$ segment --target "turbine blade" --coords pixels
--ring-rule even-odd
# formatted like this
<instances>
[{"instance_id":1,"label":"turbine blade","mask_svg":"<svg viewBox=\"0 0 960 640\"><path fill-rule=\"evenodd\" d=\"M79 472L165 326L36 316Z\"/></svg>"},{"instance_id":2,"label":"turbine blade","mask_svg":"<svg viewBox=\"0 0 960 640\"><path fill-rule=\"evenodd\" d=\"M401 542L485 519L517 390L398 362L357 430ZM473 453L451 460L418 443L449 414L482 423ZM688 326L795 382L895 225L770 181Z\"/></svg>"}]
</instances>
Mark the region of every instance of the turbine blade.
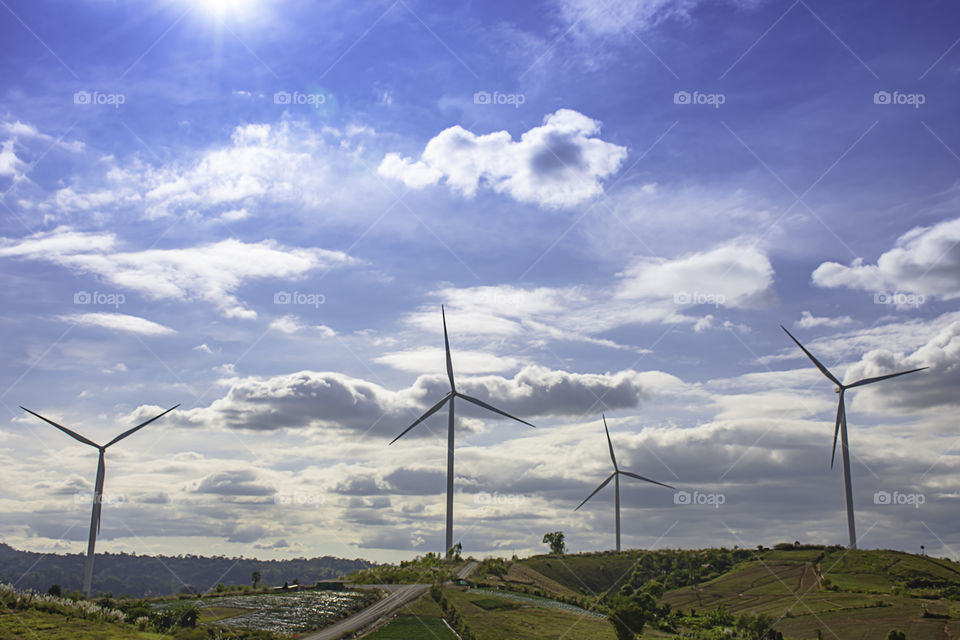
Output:
<instances>
[{"instance_id":1,"label":"turbine blade","mask_svg":"<svg viewBox=\"0 0 960 640\"><path fill-rule=\"evenodd\" d=\"M631 472L621 470L619 473L641 480L668 488L675 489L673 486L654 480L639 475Z\"/></svg>"},{"instance_id":2,"label":"turbine blade","mask_svg":"<svg viewBox=\"0 0 960 640\"><path fill-rule=\"evenodd\" d=\"M860 386L887 379L923 370L930 367L922 367L916 369L875 377L864 379L846 386L849 388Z\"/></svg>"},{"instance_id":3,"label":"turbine blade","mask_svg":"<svg viewBox=\"0 0 960 640\"><path fill-rule=\"evenodd\" d=\"M613 479L617 472L616 471L609 476L585 499L573 510L576 511L581 507L591 498L598 492L602 489Z\"/></svg>"},{"instance_id":4,"label":"turbine blade","mask_svg":"<svg viewBox=\"0 0 960 640\"><path fill-rule=\"evenodd\" d=\"M801 349L823 374L838 386L843 387L842 383L823 365L782 325L780 325L781 327L787 334Z\"/></svg>"},{"instance_id":5,"label":"turbine blade","mask_svg":"<svg viewBox=\"0 0 960 640\"><path fill-rule=\"evenodd\" d=\"M844 390L841 386L841 390L839 396L833 443L830 466L831 470L834 466L835 458L838 436L842 419L845 420L845 409Z\"/></svg>"},{"instance_id":6,"label":"turbine blade","mask_svg":"<svg viewBox=\"0 0 960 640\"><path fill-rule=\"evenodd\" d=\"M179 402L177 405L146 421L138 425L116 437L105 445L104 444L104 449L119 441L125 438L170 412L179 407Z\"/></svg>"},{"instance_id":7,"label":"turbine blade","mask_svg":"<svg viewBox=\"0 0 960 640\"><path fill-rule=\"evenodd\" d=\"M99 448L98 444L73 431L26 408L22 406L20 408L48 423L79 441L94 447Z\"/></svg>"},{"instance_id":8,"label":"turbine blade","mask_svg":"<svg viewBox=\"0 0 960 640\"><path fill-rule=\"evenodd\" d=\"M611 439L609 433L605 419L605 415L602 414L603 421L607 439L608 440L608 444L610 456L614 466L615 470L619 469L618 468L617 462L615 457Z\"/></svg>"},{"instance_id":9,"label":"turbine blade","mask_svg":"<svg viewBox=\"0 0 960 640\"><path fill-rule=\"evenodd\" d=\"M448 394L443 399L428 410L422 415L406 429L389 443L391 445L416 426L437 412L452 396Z\"/></svg>"},{"instance_id":10,"label":"turbine blade","mask_svg":"<svg viewBox=\"0 0 960 640\"><path fill-rule=\"evenodd\" d=\"M477 405L504 416L527 425L534 428L535 426L526 421L516 417L474 397L457 392L455 395Z\"/></svg>"},{"instance_id":11,"label":"turbine blade","mask_svg":"<svg viewBox=\"0 0 960 640\"><path fill-rule=\"evenodd\" d=\"M456 391L455 386L450 347L445 319L445 311L443 305L441 306L443 322L446 361L446 366L449 380L452 391Z\"/></svg>"}]
</instances>

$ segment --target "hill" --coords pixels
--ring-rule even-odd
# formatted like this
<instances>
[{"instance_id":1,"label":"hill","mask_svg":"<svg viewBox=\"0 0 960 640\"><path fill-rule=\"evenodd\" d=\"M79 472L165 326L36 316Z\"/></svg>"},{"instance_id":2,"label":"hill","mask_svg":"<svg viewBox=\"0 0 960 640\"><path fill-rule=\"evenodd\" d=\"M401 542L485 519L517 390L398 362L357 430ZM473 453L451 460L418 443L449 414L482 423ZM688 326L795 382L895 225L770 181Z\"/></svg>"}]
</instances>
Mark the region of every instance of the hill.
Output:
<instances>
[{"instance_id":1,"label":"hill","mask_svg":"<svg viewBox=\"0 0 960 640\"><path fill-rule=\"evenodd\" d=\"M609 552L557 557L540 556L518 561L527 575L540 574L539 587L561 598L570 591L595 598L624 586L638 588L655 579L668 588L660 602L668 607L660 625L662 631L686 633L689 638L711 638L724 629L731 629L740 616L765 619L786 638L855 637L870 640L884 640L891 629L903 630L911 640L954 638L960 636L960 564L947 560L887 550L849 550L838 547L783 545L768 550L720 549Z\"/></svg>"},{"instance_id":2,"label":"hill","mask_svg":"<svg viewBox=\"0 0 960 640\"><path fill-rule=\"evenodd\" d=\"M218 584L249 584L254 571L260 572L262 584L277 585L297 580L305 584L338 577L373 565L369 562L358 559L343 559L329 556L286 560L262 560L221 556L209 557L191 555L173 556L98 553L96 557L93 587L93 592L140 597L175 594L187 590L202 592L212 589ZM45 554L18 550L0 542L0 582L12 584L18 588L45 591L53 584L59 584L65 591L80 589L84 556L80 554Z\"/></svg>"}]
</instances>

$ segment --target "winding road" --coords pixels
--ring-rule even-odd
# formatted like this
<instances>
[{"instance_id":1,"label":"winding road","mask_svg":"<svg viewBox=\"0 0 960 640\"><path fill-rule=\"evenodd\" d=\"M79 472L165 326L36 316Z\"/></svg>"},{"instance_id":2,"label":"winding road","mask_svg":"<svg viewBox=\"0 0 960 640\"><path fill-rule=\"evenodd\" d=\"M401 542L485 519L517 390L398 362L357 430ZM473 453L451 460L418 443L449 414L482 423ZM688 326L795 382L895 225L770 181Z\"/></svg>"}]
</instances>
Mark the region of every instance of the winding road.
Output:
<instances>
[{"instance_id":1,"label":"winding road","mask_svg":"<svg viewBox=\"0 0 960 640\"><path fill-rule=\"evenodd\" d=\"M392 616L404 606L421 596L429 590L430 585L422 584L397 584L392 585L350 585L351 588L373 588L387 591L388 595L377 602L338 622L331 626L309 635L303 636L303 640L337 640L347 634L354 633L376 626ZM478 566L478 562L468 562L457 573L457 579L463 579L469 577Z\"/></svg>"}]
</instances>

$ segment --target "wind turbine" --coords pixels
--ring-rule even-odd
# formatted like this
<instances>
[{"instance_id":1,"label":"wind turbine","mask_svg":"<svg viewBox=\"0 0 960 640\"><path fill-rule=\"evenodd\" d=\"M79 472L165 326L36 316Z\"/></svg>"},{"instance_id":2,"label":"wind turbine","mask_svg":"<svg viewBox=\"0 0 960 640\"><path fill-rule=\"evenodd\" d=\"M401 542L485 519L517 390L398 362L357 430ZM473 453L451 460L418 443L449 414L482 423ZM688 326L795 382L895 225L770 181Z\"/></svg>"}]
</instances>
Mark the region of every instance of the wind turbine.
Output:
<instances>
[{"instance_id":1,"label":"wind turbine","mask_svg":"<svg viewBox=\"0 0 960 640\"><path fill-rule=\"evenodd\" d=\"M639 475L628 471L621 470L618 465L615 457L609 433L605 419L605 415L602 414L603 421L607 439L610 456L614 467L613 473L609 476L585 499L576 507L574 511L578 510L591 498L602 489L613 479L615 482L615 516L616 538L616 551L621 552L620 508L620 483L619 476L622 474L637 479L672 489L674 489L674 487Z\"/></svg>"},{"instance_id":2,"label":"wind turbine","mask_svg":"<svg viewBox=\"0 0 960 640\"><path fill-rule=\"evenodd\" d=\"M99 450L99 457L92 511L87 553L84 567L83 588L85 594L88 598L91 591L95 543L100 527L102 499L105 471L105 452L108 447L131 435L145 426L180 406L179 404L132 428L116 437L106 444L101 446L79 434L22 406L20 408L48 423L79 441L85 444L95 447Z\"/></svg>"},{"instance_id":3,"label":"wind turbine","mask_svg":"<svg viewBox=\"0 0 960 640\"><path fill-rule=\"evenodd\" d=\"M458 397L488 410L532 427L533 425L480 400L457 391L455 384L450 348L445 318L445 309L441 307L443 322L446 362L446 369L450 385L450 390L442 400L429 409L400 434L390 442L390 446L412 429L441 409L445 404L449 402L448 421L447 483L446 516L446 539L445 556L450 557L453 544L454 454L454 400Z\"/></svg>"},{"instance_id":4,"label":"wind turbine","mask_svg":"<svg viewBox=\"0 0 960 640\"><path fill-rule=\"evenodd\" d=\"M823 374L836 385L835 391L839 396L830 466L832 470L834 465L838 435L841 440L845 495L845 500L848 523L849 547L853 549L857 549L855 526L851 474L845 404L845 390L923 370L929 367L923 367L916 369L864 379L848 384L843 384L800 343L784 326L780 325L787 334L808 357Z\"/></svg>"}]
</instances>

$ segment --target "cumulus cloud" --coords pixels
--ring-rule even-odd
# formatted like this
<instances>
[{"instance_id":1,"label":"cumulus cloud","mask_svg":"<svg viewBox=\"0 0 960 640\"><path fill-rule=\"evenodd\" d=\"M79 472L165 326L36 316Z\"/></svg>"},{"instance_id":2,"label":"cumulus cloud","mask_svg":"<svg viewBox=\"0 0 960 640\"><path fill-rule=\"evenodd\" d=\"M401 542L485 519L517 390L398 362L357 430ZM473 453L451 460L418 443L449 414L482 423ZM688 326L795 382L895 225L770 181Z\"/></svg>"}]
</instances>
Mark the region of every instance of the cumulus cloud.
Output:
<instances>
[{"instance_id":1,"label":"cumulus cloud","mask_svg":"<svg viewBox=\"0 0 960 640\"><path fill-rule=\"evenodd\" d=\"M225 471L213 473L200 480L195 487L194 492L230 496L265 496L274 494L275 490L269 486L256 483L257 477L253 471L245 470Z\"/></svg>"},{"instance_id":2,"label":"cumulus cloud","mask_svg":"<svg viewBox=\"0 0 960 640\"><path fill-rule=\"evenodd\" d=\"M398 433L398 425L408 424L449 390L446 375L422 375L409 387L394 391L364 380L333 372L301 371L267 378L235 378L222 381L228 388L225 394L206 407L178 411L172 418L185 426L266 431L314 427L344 429L387 435ZM520 417L574 415L606 408L636 407L640 402L668 390L680 388L683 383L672 375L656 371L641 372L630 370L599 374L574 373L530 365L523 368L512 378L492 375L458 378L458 389ZM459 414L465 419L475 416L487 419L501 418L462 402Z\"/></svg>"},{"instance_id":3,"label":"cumulus cloud","mask_svg":"<svg viewBox=\"0 0 960 640\"><path fill-rule=\"evenodd\" d=\"M377 169L382 176L403 181L409 188L418 189L442 182L463 196L472 197L481 186L506 194L521 202L528 202L550 207L562 207L575 205L603 192L601 181L618 170L627 154L626 148L599 139L600 123L578 112L568 109L561 109L545 117L543 124L526 132L515 142L506 130L479 136L457 125L446 129L429 141L419 159L404 158L396 153L388 153Z\"/></svg>"},{"instance_id":4,"label":"cumulus cloud","mask_svg":"<svg viewBox=\"0 0 960 640\"><path fill-rule=\"evenodd\" d=\"M620 274L621 279L617 293L619 298L634 299L670 300L682 305L694 305L703 304L748 309L763 307L773 302L773 268L765 253L756 247L736 242L674 259L638 258Z\"/></svg>"},{"instance_id":5,"label":"cumulus cloud","mask_svg":"<svg viewBox=\"0 0 960 640\"><path fill-rule=\"evenodd\" d=\"M877 292L886 291L903 292L951 300L960 298L960 218L939 223L931 227L916 227L898 238L896 246L880 256L876 264L868 264L859 258L848 266L833 262L825 262L818 266L812 275L813 281L817 286L834 288L841 287Z\"/></svg>"},{"instance_id":6,"label":"cumulus cloud","mask_svg":"<svg viewBox=\"0 0 960 640\"><path fill-rule=\"evenodd\" d=\"M77 232L65 226L52 231L38 233L18 241L4 239L0 245L0 257L53 261L80 273L92 273L118 288L137 291L149 298L186 301L201 300L214 304L225 317L255 318L257 314L237 299L234 293L245 282L252 279L275 278L297 279L317 270L356 264L356 260L339 251L286 247L272 240L265 240L258 243L246 243L233 239L186 248L120 252L113 250L116 240L114 234Z\"/></svg>"},{"instance_id":7,"label":"cumulus cloud","mask_svg":"<svg viewBox=\"0 0 960 640\"><path fill-rule=\"evenodd\" d=\"M872 411L895 411L901 414L938 408L954 408L960 405L960 397L956 391L960 382L960 321L955 321L936 332L923 344L911 352L895 351L888 348L878 348L865 353L861 360L849 368L845 378L853 380L921 367L930 368L893 381L866 386L859 393L857 406Z\"/></svg>"},{"instance_id":8,"label":"cumulus cloud","mask_svg":"<svg viewBox=\"0 0 960 640\"><path fill-rule=\"evenodd\" d=\"M160 335L173 335L177 331L155 322L135 316L117 313L83 313L57 316L62 320L83 326L98 327L110 330L151 336Z\"/></svg>"}]
</instances>

